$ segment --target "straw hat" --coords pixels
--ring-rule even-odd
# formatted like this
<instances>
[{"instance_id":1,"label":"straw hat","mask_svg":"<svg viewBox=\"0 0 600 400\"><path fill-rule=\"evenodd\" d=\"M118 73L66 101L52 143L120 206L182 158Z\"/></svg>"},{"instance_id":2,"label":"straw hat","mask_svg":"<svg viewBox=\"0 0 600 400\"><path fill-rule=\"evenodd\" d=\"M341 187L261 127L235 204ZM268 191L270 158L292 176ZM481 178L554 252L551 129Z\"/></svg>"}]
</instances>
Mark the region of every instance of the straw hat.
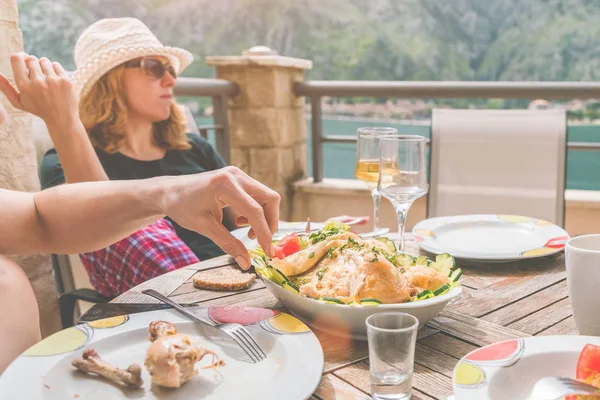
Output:
<instances>
[{"instance_id":1,"label":"straw hat","mask_svg":"<svg viewBox=\"0 0 600 400\"><path fill-rule=\"evenodd\" d=\"M144 56L166 56L178 75L194 60L192 54L184 49L164 46L160 42L144 23L135 18L108 18L97 21L85 30L77 40L74 53L76 68L73 78L74 87L79 98L85 95L100 78L115 67L127 61Z\"/></svg>"}]
</instances>

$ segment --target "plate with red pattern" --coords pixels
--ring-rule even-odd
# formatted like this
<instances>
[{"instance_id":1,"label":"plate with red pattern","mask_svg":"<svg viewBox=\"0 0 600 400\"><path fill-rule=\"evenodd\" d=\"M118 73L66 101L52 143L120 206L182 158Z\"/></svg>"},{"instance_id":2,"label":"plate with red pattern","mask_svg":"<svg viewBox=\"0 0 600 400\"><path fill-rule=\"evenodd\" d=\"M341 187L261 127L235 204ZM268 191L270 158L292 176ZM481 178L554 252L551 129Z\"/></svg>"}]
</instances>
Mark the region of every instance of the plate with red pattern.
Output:
<instances>
[{"instance_id":1,"label":"plate with red pattern","mask_svg":"<svg viewBox=\"0 0 600 400\"><path fill-rule=\"evenodd\" d=\"M456 258L477 260L498 261L516 260L542 257L561 252L570 235L562 228L550 222L532 217L513 215L494 215L469 215L438 217L424 220L415 225L413 232L414 238L422 249L428 252L436 254L447 253Z\"/></svg>"},{"instance_id":2,"label":"plate with red pattern","mask_svg":"<svg viewBox=\"0 0 600 400\"><path fill-rule=\"evenodd\" d=\"M600 377L600 351L590 351L600 346L600 337L580 336L541 336L516 339L493 344L476 350L463 357L456 366L453 373L453 389L456 400L529 400L534 386L539 379L550 376L559 376L585 380L591 379L589 366L596 365L595 377Z\"/></svg>"},{"instance_id":3,"label":"plate with red pattern","mask_svg":"<svg viewBox=\"0 0 600 400\"><path fill-rule=\"evenodd\" d=\"M320 382L324 364L323 351L317 338L305 324L293 316L277 310L235 306L189 307L197 317L213 323L238 323L244 325L268 356L263 361L255 363L232 341L225 336L214 337L200 324L192 322L171 309L117 316L89 322L63 330L34 345L13 362L0 377L0 398L36 400L93 399L111 400L116 399L204 399L208 400L225 399L231 400L262 399L304 399L310 397ZM107 362L117 378L113 383L92 372L83 372L72 365L74 358L81 364L84 358L86 366ZM149 328L154 321L166 321L169 328L158 340L151 342ZM177 388L165 387L164 382L170 384L175 381L181 386ZM127 386L124 373L129 373L127 380L140 387ZM199 355L201 359L190 362L190 358Z\"/></svg>"}]
</instances>

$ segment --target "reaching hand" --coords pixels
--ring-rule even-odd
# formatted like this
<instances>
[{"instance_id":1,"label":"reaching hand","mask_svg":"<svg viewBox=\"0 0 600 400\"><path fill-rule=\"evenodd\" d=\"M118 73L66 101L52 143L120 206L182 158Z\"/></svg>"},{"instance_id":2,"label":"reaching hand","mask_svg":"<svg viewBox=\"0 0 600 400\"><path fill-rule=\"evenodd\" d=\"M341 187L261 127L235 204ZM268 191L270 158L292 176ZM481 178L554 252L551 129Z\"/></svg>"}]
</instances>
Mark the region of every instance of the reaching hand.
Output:
<instances>
[{"instance_id":1,"label":"reaching hand","mask_svg":"<svg viewBox=\"0 0 600 400\"><path fill-rule=\"evenodd\" d=\"M241 241L234 237L222 224L223 208L230 207L239 215L236 222L241 226L249 224L259 243L269 256L273 256L272 235L278 228L280 196L274 191L253 179L237 168L227 167L222 169L206 173L166 179L161 204L162 211L180 225L208 237L227 253L233 256L243 269L250 268L250 259L247 250Z\"/></svg>"}]
</instances>

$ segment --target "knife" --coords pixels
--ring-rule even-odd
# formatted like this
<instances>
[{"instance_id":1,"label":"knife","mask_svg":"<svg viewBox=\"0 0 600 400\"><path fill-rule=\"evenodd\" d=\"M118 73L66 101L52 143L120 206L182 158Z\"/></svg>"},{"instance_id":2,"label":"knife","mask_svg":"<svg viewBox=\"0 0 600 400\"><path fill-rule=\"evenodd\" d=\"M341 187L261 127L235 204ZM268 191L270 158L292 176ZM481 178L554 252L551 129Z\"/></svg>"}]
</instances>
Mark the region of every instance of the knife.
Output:
<instances>
[{"instance_id":1,"label":"knife","mask_svg":"<svg viewBox=\"0 0 600 400\"><path fill-rule=\"evenodd\" d=\"M163 303L100 303L93 306L78 319L78 323L83 323L116 316L146 312L150 311L168 309L172 308L171 306ZM186 304L180 304L184 307L196 307L197 303L188 303Z\"/></svg>"}]
</instances>

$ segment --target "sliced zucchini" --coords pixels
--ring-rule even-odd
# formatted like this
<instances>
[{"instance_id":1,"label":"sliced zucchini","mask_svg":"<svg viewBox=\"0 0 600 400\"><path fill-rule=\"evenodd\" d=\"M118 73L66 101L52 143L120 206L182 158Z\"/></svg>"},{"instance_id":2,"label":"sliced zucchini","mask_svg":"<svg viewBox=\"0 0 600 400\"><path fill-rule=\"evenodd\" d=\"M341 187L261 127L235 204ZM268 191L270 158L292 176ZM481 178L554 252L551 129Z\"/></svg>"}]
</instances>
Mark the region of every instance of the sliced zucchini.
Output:
<instances>
[{"instance_id":1,"label":"sliced zucchini","mask_svg":"<svg viewBox=\"0 0 600 400\"><path fill-rule=\"evenodd\" d=\"M443 253L436 256L436 260L431 266L439 272L446 276L450 276L451 272L456 268L455 259L447 253Z\"/></svg>"},{"instance_id":2,"label":"sliced zucchini","mask_svg":"<svg viewBox=\"0 0 600 400\"><path fill-rule=\"evenodd\" d=\"M434 296L438 296L445 293L451 289L451 285L447 283L434 291L433 292Z\"/></svg>"},{"instance_id":3,"label":"sliced zucchini","mask_svg":"<svg viewBox=\"0 0 600 400\"><path fill-rule=\"evenodd\" d=\"M416 299L418 300L422 300L430 298L434 296L433 292L429 290L425 290L416 295Z\"/></svg>"},{"instance_id":4,"label":"sliced zucchini","mask_svg":"<svg viewBox=\"0 0 600 400\"><path fill-rule=\"evenodd\" d=\"M416 259L410 255L406 253L396 254L396 259L398 263L399 266L406 267L414 266L416 261Z\"/></svg>"},{"instance_id":5,"label":"sliced zucchini","mask_svg":"<svg viewBox=\"0 0 600 400\"><path fill-rule=\"evenodd\" d=\"M256 268L255 266L255 271L262 276L263 276L268 279L269 279L269 275L266 268Z\"/></svg>"},{"instance_id":6,"label":"sliced zucchini","mask_svg":"<svg viewBox=\"0 0 600 400\"><path fill-rule=\"evenodd\" d=\"M261 270L266 268L266 265L261 257L251 257L251 264L255 269L257 271Z\"/></svg>"},{"instance_id":7,"label":"sliced zucchini","mask_svg":"<svg viewBox=\"0 0 600 400\"><path fill-rule=\"evenodd\" d=\"M325 302L336 304L339 304L343 305L346 304L342 301L336 298L328 297L322 297L321 300Z\"/></svg>"},{"instance_id":8,"label":"sliced zucchini","mask_svg":"<svg viewBox=\"0 0 600 400\"><path fill-rule=\"evenodd\" d=\"M379 300L374 298L366 298L360 300L360 304L364 306L374 306L382 304L383 303Z\"/></svg>"},{"instance_id":9,"label":"sliced zucchini","mask_svg":"<svg viewBox=\"0 0 600 400\"><path fill-rule=\"evenodd\" d=\"M248 251L252 257L253 256L254 256L262 258L265 254L261 247L259 246L254 249Z\"/></svg>"},{"instance_id":10,"label":"sliced zucchini","mask_svg":"<svg viewBox=\"0 0 600 400\"><path fill-rule=\"evenodd\" d=\"M282 286L283 288L297 294L299 293L299 289L295 284L290 281L287 281L282 284Z\"/></svg>"},{"instance_id":11,"label":"sliced zucchini","mask_svg":"<svg viewBox=\"0 0 600 400\"><path fill-rule=\"evenodd\" d=\"M462 270L460 269L456 269L450 273L449 277L452 282L459 282L460 279L462 275Z\"/></svg>"},{"instance_id":12,"label":"sliced zucchini","mask_svg":"<svg viewBox=\"0 0 600 400\"><path fill-rule=\"evenodd\" d=\"M271 280L281 285L286 282L289 282L289 280L285 274L276 268L269 266L268 268L271 276Z\"/></svg>"},{"instance_id":13,"label":"sliced zucchini","mask_svg":"<svg viewBox=\"0 0 600 400\"><path fill-rule=\"evenodd\" d=\"M348 303L346 304L350 306L356 306L360 304L353 301L351 301Z\"/></svg>"},{"instance_id":14,"label":"sliced zucchini","mask_svg":"<svg viewBox=\"0 0 600 400\"><path fill-rule=\"evenodd\" d=\"M416 264L414 265L425 266L429 266L432 262L428 257L424 256L418 256L416 259Z\"/></svg>"},{"instance_id":15,"label":"sliced zucchini","mask_svg":"<svg viewBox=\"0 0 600 400\"><path fill-rule=\"evenodd\" d=\"M380 237L375 240L377 240L385 244L392 253L396 254L397 250L396 246L394 242L388 238L384 237Z\"/></svg>"}]
</instances>

